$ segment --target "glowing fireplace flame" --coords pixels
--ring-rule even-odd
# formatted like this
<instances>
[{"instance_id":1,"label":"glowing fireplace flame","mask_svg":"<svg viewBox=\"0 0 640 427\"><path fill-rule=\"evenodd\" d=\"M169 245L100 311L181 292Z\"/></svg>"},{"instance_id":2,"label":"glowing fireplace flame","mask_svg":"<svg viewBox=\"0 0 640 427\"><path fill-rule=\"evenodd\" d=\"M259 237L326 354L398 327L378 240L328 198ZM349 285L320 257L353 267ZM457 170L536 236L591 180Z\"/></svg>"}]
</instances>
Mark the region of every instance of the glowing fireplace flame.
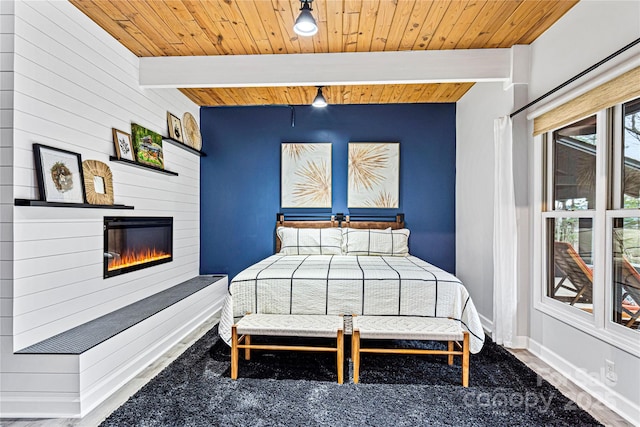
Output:
<instances>
[{"instance_id":1,"label":"glowing fireplace flame","mask_svg":"<svg viewBox=\"0 0 640 427\"><path fill-rule=\"evenodd\" d=\"M119 257L115 257L109 260L108 265L108 271L110 271L146 263L171 257L171 254L167 254L166 252L154 249L144 249L138 252L126 252Z\"/></svg>"}]
</instances>

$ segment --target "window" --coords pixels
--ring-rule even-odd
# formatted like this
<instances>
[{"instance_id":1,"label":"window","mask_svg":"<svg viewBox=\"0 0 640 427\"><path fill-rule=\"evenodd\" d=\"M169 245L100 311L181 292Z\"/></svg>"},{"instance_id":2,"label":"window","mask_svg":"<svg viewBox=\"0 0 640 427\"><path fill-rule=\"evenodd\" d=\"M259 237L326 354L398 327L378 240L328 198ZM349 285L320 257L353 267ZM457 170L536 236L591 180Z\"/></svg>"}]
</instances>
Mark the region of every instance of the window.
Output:
<instances>
[{"instance_id":1,"label":"window","mask_svg":"<svg viewBox=\"0 0 640 427\"><path fill-rule=\"evenodd\" d=\"M622 145L624 163L623 172L623 208L640 208L640 98L623 105L623 147Z\"/></svg>"},{"instance_id":2,"label":"window","mask_svg":"<svg viewBox=\"0 0 640 427\"><path fill-rule=\"evenodd\" d=\"M637 330L640 316L640 217L613 218L613 262L612 298L611 302L612 322Z\"/></svg>"},{"instance_id":3,"label":"window","mask_svg":"<svg viewBox=\"0 0 640 427\"><path fill-rule=\"evenodd\" d=\"M593 310L592 290L593 286L593 211L596 206L596 160L598 153L597 147L596 116L592 116L552 132L551 149L552 157L549 161L552 183L548 203L553 213L547 214L547 245L549 257L548 261L547 296L561 302L589 313Z\"/></svg>"},{"instance_id":4,"label":"window","mask_svg":"<svg viewBox=\"0 0 640 427\"><path fill-rule=\"evenodd\" d=\"M553 142L554 150L553 167L554 175L553 188L554 210L582 210L595 209L596 144L597 146L596 125L596 115L564 127L553 132Z\"/></svg>"},{"instance_id":5,"label":"window","mask_svg":"<svg viewBox=\"0 0 640 427\"><path fill-rule=\"evenodd\" d=\"M621 215L612 218L612 240L611 257L612 261L611 320L616 323L632 329L639 329L640 318L640 217L628 214L640 208L640 98L621 104L621 140L622 164L620 177L621 199L619 206L624 211L617 211L615 205L613 213Z\"/></svg>"},{"instance_id":6,"label":"window","mask_svg":"<svg viewBox=\"0 0 640 427\"><path fill-rule=\"evenodd\" d=\"M593 234L592 220L588 218L552 218L548 220L550 238L548 248L550 256L548 272L550 272L547 289L547 296L590 313L593 308L593 268L591 262L593 252L592 248Z\"/></svg>"},{"instance_id":7,"label":"window","mask_svg":"<svg viewBox=\"0 0 640 427\"><path fill-rule=\"evenodd\" d=\"M555 314L567 319L578 319L591 329L605 335L610 334L639 334L640 320L640 98L601 110L597 113L545 133L544 142L542 199L542 226L545 279L542 304L553 308Z\"/></svg>"}]
</instances>

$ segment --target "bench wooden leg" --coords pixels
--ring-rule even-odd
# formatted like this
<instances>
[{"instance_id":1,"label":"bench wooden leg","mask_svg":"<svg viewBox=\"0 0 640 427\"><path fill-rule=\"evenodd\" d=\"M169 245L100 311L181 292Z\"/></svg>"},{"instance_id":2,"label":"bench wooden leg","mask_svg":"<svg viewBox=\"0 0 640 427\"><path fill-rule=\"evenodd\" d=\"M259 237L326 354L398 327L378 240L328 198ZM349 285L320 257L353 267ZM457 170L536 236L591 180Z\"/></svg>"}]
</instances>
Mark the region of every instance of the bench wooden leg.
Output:
<instances>
[{"instance_id":1,"label":"bench wooden leg","mask_svg":"<svg viewBox=\"0 0 640 427\"><path fill-rule=\"evenodd\" d=\"M343 373L344 369L343 365L344 355L344 334L342 329L339 329L337 335L337 371L338 383L341 384L343 383Z\"/></svg>"},{"instance_id":2,"label":"bench wooden leg","mask_svg":"<svg viewBox=\"0 0 640 427\"><path fill-rule=\"evenodd\" d=\"M452 341L448 341L448 350L450 353L454 351L454 342ZM449 354L448 357L448 364L453 366L454 358L453 354Z\"/></svg>"},{"instance_id":3,"label":"bench wooden leg","mask_svg":"<svg viewBox=\"0 0 640 427\"><path fill-rule=\"evenodd\" d=\"M238 339L237 330L235 324L232 327L232 337L231 360L231 379L236 380L238 375Z\"/></svg>"},{"instance_id":4,"label":"bench wooden leg","mask_svg":"<svg viewBox=\"0 0 640 427\"><path fill-rule=\"evenodd\" d=\"M246 334L248 335L245 335L244 344L246 345L244 355L245 360L250 360L250 354L251 356L249 345L250 347L251 341L250 335Z\"/></svg>"},{"instance_id":5,"label":"bench wooden leg","mask_svg":"<svg viewBox=\"0 0 640 427\"><path fill-rule=\"evenodd\" d=\"M469 377L469 332L463 331L463 344L462 367L462 383L463 387L468 387Z\"/></svg>"},{"instance_id":6,"label":"bench wooden leg","mask_svg":"<svg viewBox=\"0 0 640 427\"><path fill-rule=\"evenodd\" d=\"M360 351L360 334L359 330L353 330L352 335L352 351L353 373L353 382L357 384L359 380Z\"/></svg>"}]
</instances>

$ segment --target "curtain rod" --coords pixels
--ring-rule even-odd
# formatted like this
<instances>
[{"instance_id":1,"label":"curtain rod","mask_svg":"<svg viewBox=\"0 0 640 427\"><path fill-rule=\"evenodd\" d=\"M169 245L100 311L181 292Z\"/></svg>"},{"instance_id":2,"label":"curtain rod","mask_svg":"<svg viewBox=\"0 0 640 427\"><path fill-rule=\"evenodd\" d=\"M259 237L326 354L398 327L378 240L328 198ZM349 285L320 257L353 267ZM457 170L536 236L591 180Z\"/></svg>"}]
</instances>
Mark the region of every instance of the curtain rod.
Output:
<instances>
[{"instance_id":1,"label":"curtain rod","mask_svg":"<svg viewBox=\"0 0 640 427\"><path fill-rule=\"evenodd\" d=\"M593 65L578 74L547 92L509 115L511 118L532 106L568 85L599 67L614 58L640 43L640 38L638 38L633 41L622 48Z\"/></svg>"}]
</instances>

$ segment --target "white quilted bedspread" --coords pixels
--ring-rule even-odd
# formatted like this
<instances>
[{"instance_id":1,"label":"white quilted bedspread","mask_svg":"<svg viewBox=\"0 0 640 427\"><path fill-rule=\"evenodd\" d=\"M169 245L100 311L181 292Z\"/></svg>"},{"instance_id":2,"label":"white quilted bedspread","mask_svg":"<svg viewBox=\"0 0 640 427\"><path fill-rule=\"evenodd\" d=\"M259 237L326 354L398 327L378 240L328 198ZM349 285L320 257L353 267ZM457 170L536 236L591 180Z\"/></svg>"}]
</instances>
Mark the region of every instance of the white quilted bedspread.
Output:
<instances>
[{"instance_id":1,"label":"white quilted bedspread","mask_svg":"<svg viewBox=\"0 0 640 427\"><path fill-rule=\"evenodd\" d=\"M342 314L412 316L450 318L460 321L463 328L470 332L470 351L475 354L481 350L484 340L484 333L475 307L466 289L456 277L416 257L319 255L285 255L275 254L241 271L230 283L219 326L219 335L230 345L231 330L234 320L248 313L285 314Z\"/></svg>"}]
</instances>

